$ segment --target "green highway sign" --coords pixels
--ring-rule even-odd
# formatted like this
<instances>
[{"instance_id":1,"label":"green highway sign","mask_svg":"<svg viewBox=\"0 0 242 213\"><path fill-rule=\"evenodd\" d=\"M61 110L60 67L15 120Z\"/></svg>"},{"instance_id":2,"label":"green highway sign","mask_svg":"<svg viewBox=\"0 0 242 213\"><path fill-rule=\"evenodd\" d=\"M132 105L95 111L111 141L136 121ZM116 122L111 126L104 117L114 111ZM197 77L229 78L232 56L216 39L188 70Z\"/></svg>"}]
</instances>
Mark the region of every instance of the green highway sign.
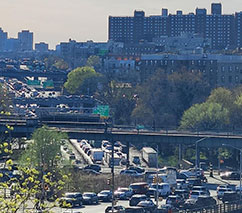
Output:
<instances>
[{"instance_id":1,"label":"green highway sign","mask_svg":"<svg viewBox=\"0 0 242 213\"><path fill-rule=\"evenodd\" d=\"M99 105L93 110L93 114L99 114L101 118L102 117L109 117L109 112L110 110L108 105Z\"/></svg>"}]
</instances>

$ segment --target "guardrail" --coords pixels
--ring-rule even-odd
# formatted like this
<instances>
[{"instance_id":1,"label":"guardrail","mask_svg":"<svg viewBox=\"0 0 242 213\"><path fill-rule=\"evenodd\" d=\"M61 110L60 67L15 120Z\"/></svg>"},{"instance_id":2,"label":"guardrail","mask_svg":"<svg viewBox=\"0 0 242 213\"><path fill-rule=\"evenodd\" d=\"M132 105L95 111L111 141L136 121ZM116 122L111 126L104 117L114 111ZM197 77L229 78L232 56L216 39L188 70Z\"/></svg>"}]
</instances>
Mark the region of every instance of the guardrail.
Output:
<instances>
[{"instance_id":1,"label":"guardrail","mask_svg":"<svg viewBox=\"0 0 242 213\"><path fill-rule=\"evenodd\" d=\"M214 206L205 207L201 208L193 209L180 210L176 211L170 211L173 213L241 213L242 211L242 200L237 201L228 203L226 203L218 204Z\"/></svg>"}]
</instances>

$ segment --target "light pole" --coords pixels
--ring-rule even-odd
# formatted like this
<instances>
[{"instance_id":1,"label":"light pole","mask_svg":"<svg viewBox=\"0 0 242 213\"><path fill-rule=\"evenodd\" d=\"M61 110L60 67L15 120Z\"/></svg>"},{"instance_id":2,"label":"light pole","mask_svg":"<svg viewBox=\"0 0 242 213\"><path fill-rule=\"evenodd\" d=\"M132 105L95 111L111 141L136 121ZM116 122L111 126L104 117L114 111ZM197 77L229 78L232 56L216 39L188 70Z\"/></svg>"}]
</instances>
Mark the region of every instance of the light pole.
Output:
<instances>
[{"instance_id":1,"label":"light pole","mask_svg":"<svg viewBox=\"0 0 242 213\"><path fill-rule=\"evenodd\" d=\"M239 196L241 201L241 194L242 196L241 192L241 188L242 182L241 183L242 173L242 147L241 149L229 144L222 144L222 146L232 147L233 148L240 151L240 183L239 188L240 192Z\"/></svg>"},{"instance_id":2,"label":"light pole","mask_svg":"<svg viewBox=\"0 0 242 213\"><path fill-rule=\"evenodd\" d=\"M195 140L196 148L196 160L195 158L196 162L195 165L196 171L198 168L198 143L199 143L208 138L210 137L205 137L200 139L196 141Z\"/></svg>"}]
</instances>

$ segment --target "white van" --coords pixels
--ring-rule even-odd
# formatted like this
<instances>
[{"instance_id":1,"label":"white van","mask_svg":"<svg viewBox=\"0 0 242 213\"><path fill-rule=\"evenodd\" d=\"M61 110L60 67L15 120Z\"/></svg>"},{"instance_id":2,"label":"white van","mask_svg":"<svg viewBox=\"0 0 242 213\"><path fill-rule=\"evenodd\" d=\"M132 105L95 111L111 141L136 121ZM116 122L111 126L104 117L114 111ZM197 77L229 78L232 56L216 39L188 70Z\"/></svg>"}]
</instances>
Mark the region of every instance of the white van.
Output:
<instances>
[{"instance_id":1,"label":"white van","mask_svg":"<svg viewBox=\"0 0 242 213\"><path fill-rule=\"evenodd\" d=\"M158 191L160 196L167 196L171 193L171 189L169 184L167 183L159 183L158 186ZM149 190L155 190L155 192L157 188L157 184L155 183L151 183L153 184L150 184Z\"/></svg>"}]
</instances>

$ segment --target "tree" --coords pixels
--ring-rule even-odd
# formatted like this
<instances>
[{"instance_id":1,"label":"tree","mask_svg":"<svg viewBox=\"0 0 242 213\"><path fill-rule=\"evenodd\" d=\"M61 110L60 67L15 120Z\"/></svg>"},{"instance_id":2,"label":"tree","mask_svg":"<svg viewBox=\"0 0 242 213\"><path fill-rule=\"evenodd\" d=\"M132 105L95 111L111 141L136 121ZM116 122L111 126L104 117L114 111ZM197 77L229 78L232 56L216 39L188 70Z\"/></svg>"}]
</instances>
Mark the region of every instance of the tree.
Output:
<instances>
[{"instance_id":1,"label":"tree","mask_svg":"<svg viewBox=\"0 0 242 213\"><path fill-rule=\"evenodd\" d=\"M213 90L212 91L210 95L207 100L208 102L212 103L216 103L220 104L223 107L229 110L230 110L233 104L234 100L234 98L231 91L227 89L220 87Z\"/></svg>"},{"instance_id":2,"label":"tree","mask_svg":"<svg viewBox=\"0 0 242 213\"><path fill-rule=\"evenodd\" d=\"M185 110L186 110L194 104L203 102L208 96L210 91L210 87L208 83L205 81L200 73L195 71L194 72L190 72L186 70L182 69L180 71L176 72L175 72L169 76L169 81L171 85L172 90L169 95L170 103L170 107L176 117L178 122L181 118Z\"/></svg>"},{"instance_id":3,"label":"tree","mask_svg":"<svg viewBox=\"0 0 242 213\"><path fill-rule=\"evenodd\" d=\"M98 86L98 79L100 76L100 74L96 73L96 71L91 67L80 67L73 70L68 74L68 78L64 85L68 92L72 94L78 94L82 93L87 94L93 94L96 90Z\"/></svg>"},{"instance_id":4,"label":"tree","mask_svg":"<svg viewBox=\"0 0 242 213\"><path fill-rule=\"evenodd\" d=\"M89 57L87 61L86 66L92 67L96 70L100 69L101 65L101 61L99 56L93 55Z\"/></svg>"},{"instance_id":5,"label":"tree","mask_svg":"<svg viewBox=\"0 0 242 213\"><path fill-rule=\"evenodd\" d=\"M133 85L122 83L118 83L114 81L110 81L112 82L108 82L104 83L104 88L96 94L96 97L104 103L110 106L111 110L112 116L115 122L115 124L129 124L132 122L131 118L131 114L135 106L136 101L135 98L135 92L132 86Z\"/></svg>"},{"instance_id":6,"label":"tree","mask_svg":"<svg viewBox=\"0 0 242 213\"><path fill-rule=\"evenodd\" d=\"M9 110L9 105L11 101L9 98L9 96L7 88L5 88L3 84L0 84L0 110L1 114L7 113Z\"/></svg>"},{"instance_id":7,"label":"tree","mask_svg":"<svg viewBox=\"0 0 242 213\"><path fill-rule=\"evenodd\" d=\"M205 130L211 130L224 128L225 126L229 124L229 111L225 108L223 108L220 104L216 103L212 103L207 102L200 104L196 104L191 107L187 110L184 113L181 120L180 129Z\"/></svg>"},{"instance_id":8,"label":"tree","mask_svg":"<svg viewBox=\"0 0 242 213\"><path fill-rule=\"evenodd\" d=\"M66 70L69 68L68 63L61 58L56 56L50 55L52 56L45 57L43 60L47 69L52 69L54 67L55 69Z\"/></svg>"},{"instance_id":9,"label":"tree","mask_svg":"<svg viewBox=\"0 0 242 213\"><path fill-rule=\"evenodd\" d=\"M47 126L43 126L42 128L38 128L38 129L34 131L32 138L32 143L28 144L28 148L24 151L22 159L30 158L28 159L30 159L32 163L34 163L37 168L41 168L44 167L46 171L51 171L53 168L58 166L60 160L61 152L61 143L63 139L67 139L67 135L53 130L49 130Z\"/></svg>"}]
</instances>

